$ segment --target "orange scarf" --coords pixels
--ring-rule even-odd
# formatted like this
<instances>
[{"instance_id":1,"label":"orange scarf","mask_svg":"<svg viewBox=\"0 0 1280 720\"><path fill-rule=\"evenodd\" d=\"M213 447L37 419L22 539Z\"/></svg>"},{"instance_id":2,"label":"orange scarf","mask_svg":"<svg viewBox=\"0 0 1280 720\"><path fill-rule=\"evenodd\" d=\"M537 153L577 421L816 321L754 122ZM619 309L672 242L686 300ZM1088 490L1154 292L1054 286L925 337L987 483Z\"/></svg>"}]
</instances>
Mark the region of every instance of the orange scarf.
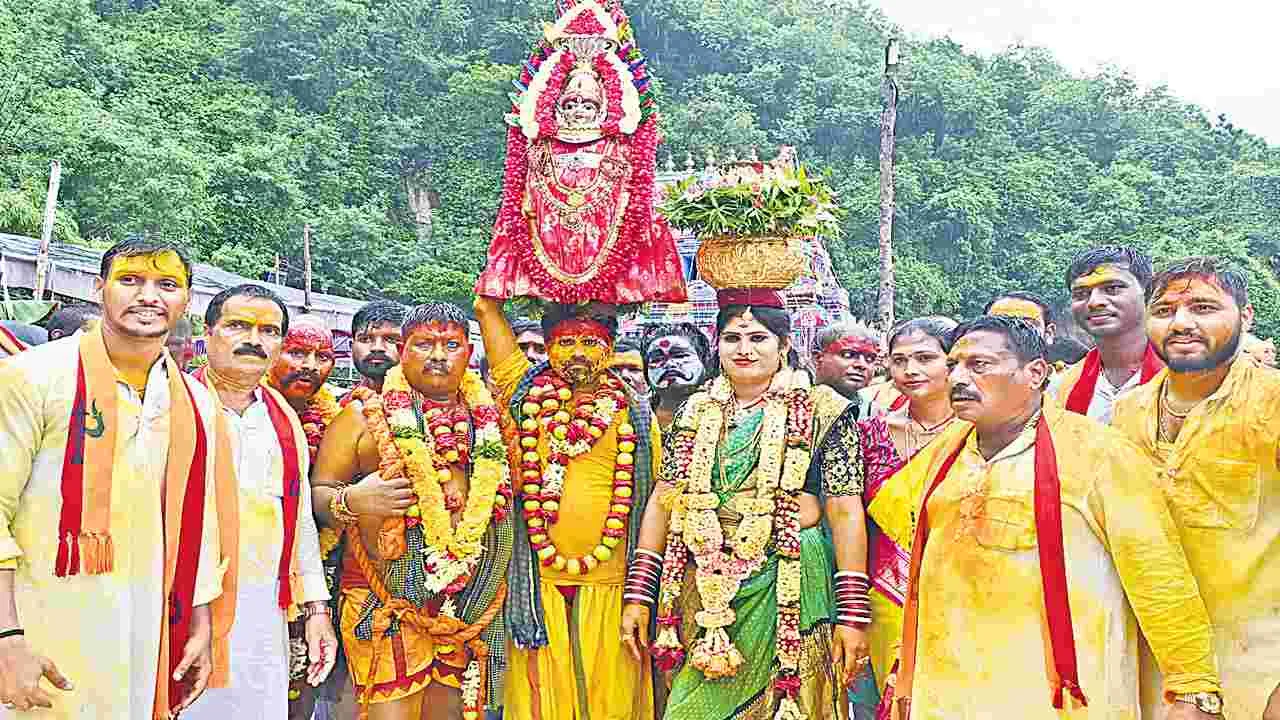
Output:
<instances>
[{"instance_id":1,"label":"orange scarf","mask_svg":"<svg viewBox=\"0 0 1280 720\"><path fill-rule=\"evenodd\" d=\"M117 424L117 382L100 327L81 335L75 392L61 479L62 510L59 521L59 545L55 566L56 576L111 573L114 568L114 548L109 527ZM171 680L189 639L196 579L203 534L209 436L190 389L168 352L161 355L167 371L170 400L169 438L162 501L165 564L163 590L168 608L162 619L153 717L167 719L172 707L184 694L183 684ZM213 680L225 685L227 675L225 642L234 618L235 551L238 545L238 524L221 515L220 540L232 563L224 576L224 594L212 603L215 668ZM229 489L232 504L235 500L234 479L219 471L214 479L220 512L225 504L224 496Z\"/></svg>"},{"instance_id":2,"label":"orange scarf","mask_svg":"<svg viewBox=\"0 0 1280 720\"><path fill-rule=\"evenodd\" d=\"M0 325L0 350L4 351L10 356L19 354L29 347L19 339L6 327Z\"/></svg>"},{"instance_id":3,"label":"orange scarf","mask_svg":"<svg viewBox=\"0 0 1280 720\"><path fill-rule=\"evenodd\" d=\"M1042 413L1036 424L1036 439L1034 449L1034 512L1045 609L1054 672L1051 680L1051 704L1058 709L1064 708L1064 692L1074 697L1081 707L1087 706L1087 699L1079 685L1077 659L1066 578L1061 509L1061 490L1055 451L1047 420ZM944 458L938 468L936 476L925 492L920 508L912 548L908 593L905 608L901 667L896 689L899 720L909 720L918 638L919 587L925 546L929 536L927 509L930 496L944 480L966 445L971 429L959 437L951 451L935 456Z\"/></svg>"}]
</instances>

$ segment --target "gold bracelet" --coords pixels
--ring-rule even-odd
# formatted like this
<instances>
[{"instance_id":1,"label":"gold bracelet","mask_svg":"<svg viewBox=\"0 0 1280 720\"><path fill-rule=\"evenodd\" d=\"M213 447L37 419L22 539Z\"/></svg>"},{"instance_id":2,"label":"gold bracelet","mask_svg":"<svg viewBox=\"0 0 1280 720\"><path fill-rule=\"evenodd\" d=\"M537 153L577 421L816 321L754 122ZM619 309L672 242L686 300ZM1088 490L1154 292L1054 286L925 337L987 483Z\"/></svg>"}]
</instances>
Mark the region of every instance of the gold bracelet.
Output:
<instances>
[{"instance_id":1,"label":"gold bracelet","mask_svg":"<svg viewBox=\"0 0 1280 720\"><path fill-rule=\"evenodd\" d=\"M338 489L337 493L330 499L329 509L335 520L338 524L343 526L357 523L357 515L351 511L346 502L347 486Z\"/></svg>"}]
</instances>

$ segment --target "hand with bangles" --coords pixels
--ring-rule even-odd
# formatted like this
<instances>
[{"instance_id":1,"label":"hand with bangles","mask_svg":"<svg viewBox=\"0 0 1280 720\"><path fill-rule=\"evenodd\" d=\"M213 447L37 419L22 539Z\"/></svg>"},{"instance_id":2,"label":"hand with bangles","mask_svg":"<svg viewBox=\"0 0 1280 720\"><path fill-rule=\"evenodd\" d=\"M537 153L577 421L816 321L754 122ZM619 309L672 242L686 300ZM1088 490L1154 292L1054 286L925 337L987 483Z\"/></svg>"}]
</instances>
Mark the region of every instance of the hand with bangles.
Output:
<instances>
[{"instance_id":1,"label":"hand with bangles","mask_svg":"<svg viewBox=\"0 0 1280 720\"><path fill-rule=\"evenodd\" d=\"M649 644L647 637L651 614L651 608L647 605L634 602L630 602L624 606L621 623L621 640L626 647L631 657L638 662L642 662Z\"/></svg>"}]
</instances>

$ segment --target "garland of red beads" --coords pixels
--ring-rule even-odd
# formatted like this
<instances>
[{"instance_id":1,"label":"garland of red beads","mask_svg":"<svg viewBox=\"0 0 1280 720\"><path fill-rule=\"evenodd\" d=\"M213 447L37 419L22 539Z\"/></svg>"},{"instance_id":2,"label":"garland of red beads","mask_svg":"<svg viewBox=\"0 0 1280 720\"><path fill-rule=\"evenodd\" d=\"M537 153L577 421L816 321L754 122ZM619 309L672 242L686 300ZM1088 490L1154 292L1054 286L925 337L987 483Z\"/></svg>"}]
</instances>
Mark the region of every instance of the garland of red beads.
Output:
<instances>
[{"instance_id":1,"label":"garland of red beads","mask_svg":"<svg viewBox=\"0 0 1280 720\"><path fill-rule=\"evenodd\" d=\"M578 575L589 573L611 557L626 536L628 519L634 499L634 457L637 437L626 410L626 398L621 380L609 373L604 373L602 385L597 391L580 397L572 414L564 408L573 398L572 389L561 379L549 370L536 378L521 408L519 439L521 453L522 507L529 530L531 546L544 566ZM612 496L599 543L588 555L571 558L558 552L549 531L558 521L565 475L569 460L590 450L615 420L619 419ZM550 433L550 451L544 465L538 450L542 432Z\"/></svg>"},{"instance_id":2,"label":"garland of red beads","mask_svg":"<svg viewBox=\"0 0 1280 720\"><path fill-rule=\"evenodd\" d=\"M446 468L451 464L468 465L470 460L471 441L470 436L470 415L465 405L439 403L422 397L421 407L426 424L427 431L433 437L436 450L436 469L441 470Z\"/></svg>"}]
</instances>

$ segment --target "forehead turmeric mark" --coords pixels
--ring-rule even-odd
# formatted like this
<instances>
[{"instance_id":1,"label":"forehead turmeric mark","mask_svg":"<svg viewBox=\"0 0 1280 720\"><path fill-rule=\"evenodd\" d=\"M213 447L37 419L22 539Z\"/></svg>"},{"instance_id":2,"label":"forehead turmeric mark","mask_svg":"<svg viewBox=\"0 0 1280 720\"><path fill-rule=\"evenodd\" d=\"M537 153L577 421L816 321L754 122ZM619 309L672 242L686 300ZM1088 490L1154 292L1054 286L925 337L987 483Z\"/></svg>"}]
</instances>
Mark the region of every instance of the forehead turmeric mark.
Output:
<instances>
[{"instance_id":1,"label":"forehead turmeric mark","mask_svg":"<svg viewBox=\"0 0 1280 720\"><path fill-rule=\"evenodd\" d=\"M1134 276L1124 267L1108 264L1096 266L1090 273L1078 277L1072 284L1072 288L1091 289L1106 284L1119 282L1126 283Z\"/></svg>"},{"instance_id":2,"label":"forehead turmeric mark","mask_svg":"<svg viewBox=\"0 0 1280 720\"><path fill-rule=\"evenodd\" d=\"M117 257L112 260L108 280L118 282L121 277L128 275L137 275L171 280L183 288L187 288L189 284L188 274L179 256L172 250L158 253Z\"/></svg>"},{"instance_id":3,"label":"forehead turmeric mark","mask_svg":"<svg viewBox=\"0 0 1280 720\"><path fill-rule=\"evenodd\" d=\"M1029 301L1015 298L1004 298L993 304L989 313L991 315L1022 318L1037 322L1043 322L1044 318L1040 307L1034 303Z\"/></svg>"}]
</instances>

